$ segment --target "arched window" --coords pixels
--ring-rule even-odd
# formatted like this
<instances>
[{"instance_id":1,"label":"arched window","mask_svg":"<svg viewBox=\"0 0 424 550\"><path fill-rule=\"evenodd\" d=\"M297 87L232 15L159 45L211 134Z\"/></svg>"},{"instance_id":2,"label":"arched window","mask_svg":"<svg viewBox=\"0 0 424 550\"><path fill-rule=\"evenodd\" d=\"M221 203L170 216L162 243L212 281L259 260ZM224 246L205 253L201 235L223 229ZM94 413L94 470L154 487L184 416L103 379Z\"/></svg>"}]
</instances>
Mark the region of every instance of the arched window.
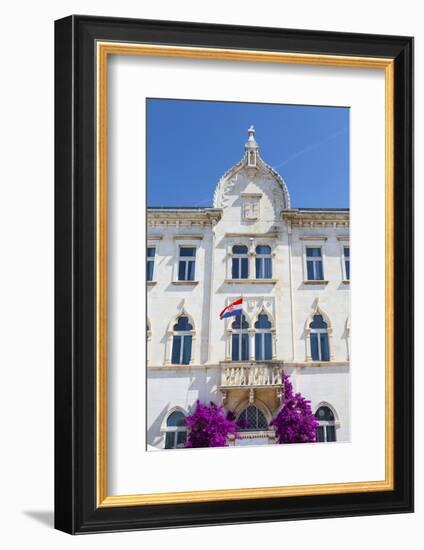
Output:
<instances>
[{"instance_id":1,"label":"arched window","mask_svg":"<svg viewBox=\"0 0 424 550\"><path fill-rule=\"evenodd\" d=\"M258 245L256 248L256 279L272 279L272 264L271 247L267 245Z\"/></svg>"},{"instance_id":2,"label":"arched window","mask_svg":"<svg viewBox=\"0 0 424 550\"><path fill-rule=\"evenodd\" d=\"M248 247L244 245L236 245L232 247L232 279L248 279Z\"/></svg>"},{"instance_id":3,"label":"arched window","mask_svg":"<svg viewBox=\"0 0 424 550\"><path fill-rule=\"evenodd\" d=\"M327 406L322 406L318 408L315 414L315 418L316 418L319 424L316 430L316 438L317 442L336 442L335 417L333 411Z\"/></svg>"},{"instance_id":4,"label":"arched window","mask_svg":"<svg viewBox=\"0 0 424 550\"><path fill-rule=\"evenodd\" d=\"M238 315L234 321L231 326L232 330L232 361L245 361L249 359L249 335L247 331L249 327L244 314L242 315Z\"/></svg>"},{"instance_id":5,"label":"arched window","mask_svg":"<svg viewBox=\"0 0 424 550\"><path fill-rule=\"evenodd\" d=\"M169 415L166 422L165 435L165 449L169 449L185 447L184 446L187 436L187 429L185 425L185 415L180 411L176 410Z\"/></svg>"},{"instance_id":6,"label":"arched window","mask_svg":"<svg viewBox=\"0 0 424 550\"><path fill-rule=\"evenodd\" d=\"M249 151L248 158L248 166L256 166L256 155L255 151Z\"/></svg>"},{"instance_id":7,"label":"arched window","mask_svg":"<svg viewBox=\"0 0 424 550\"><path fill-rule=\"evenodd\" d=\"M261 313L263 314L259 314L258 319L254 326L255 328L255 360L272 360L272 344L271 323L268 318L267 314Z\"/></svg>"},{"instance_id":8,"label":"arched window","mask_svg":"<svg viewBox=\"0 0 424 550\"><path fill-rule=\"evenodd\" d=\"M330 361L329 345L329 341L327 329L327 323L324 321L323 316L319 314L315 314L312 321L309 326L310 330L311 359L314 361Z\"/></svg>"},{"instance_id":9,"label":"arched window","mask_svg":"<svg viewBox=\"0 0 424 550\"><path fill-rule=\"evenodd\" d=\"M254 405L250 405L244 409L238 417L237 423L241 431L268 430L268 424L264 414Z\"/></svg>"},{"instance_id":10,"label":"arched window","mask_svg":"<svg viewBox=\"0 0 424 550\"><path fill-rule=\"evenodd\" d=\"M172 346L172 355L171 360L172 364L189 364L191 360L192 342L192 334L193 326L191 325L187 316L180 316L173 328L174 332Z\"/></svg>"}]
</instances>

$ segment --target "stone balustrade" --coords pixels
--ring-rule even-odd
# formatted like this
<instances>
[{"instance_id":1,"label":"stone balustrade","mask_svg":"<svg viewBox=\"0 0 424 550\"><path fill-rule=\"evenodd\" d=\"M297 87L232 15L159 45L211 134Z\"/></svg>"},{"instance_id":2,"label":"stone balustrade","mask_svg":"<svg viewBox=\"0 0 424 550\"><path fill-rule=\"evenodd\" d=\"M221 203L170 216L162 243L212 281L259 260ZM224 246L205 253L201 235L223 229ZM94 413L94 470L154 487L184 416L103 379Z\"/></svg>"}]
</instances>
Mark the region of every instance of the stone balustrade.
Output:
<instances>
[{"instance_id":1,"label":"stone balustrade","mask_svg":"<svg viewBox=\"0 0 424 550\"><path fill-rule=\"evenodd\" d=\"M282 371L281 366L276 366L271 364L254 362L254 363L235 364L231 365L227 363L221 365L221 388L243 388L266 387L277 387L282 385Z\"/></svg>"}]
</instances>

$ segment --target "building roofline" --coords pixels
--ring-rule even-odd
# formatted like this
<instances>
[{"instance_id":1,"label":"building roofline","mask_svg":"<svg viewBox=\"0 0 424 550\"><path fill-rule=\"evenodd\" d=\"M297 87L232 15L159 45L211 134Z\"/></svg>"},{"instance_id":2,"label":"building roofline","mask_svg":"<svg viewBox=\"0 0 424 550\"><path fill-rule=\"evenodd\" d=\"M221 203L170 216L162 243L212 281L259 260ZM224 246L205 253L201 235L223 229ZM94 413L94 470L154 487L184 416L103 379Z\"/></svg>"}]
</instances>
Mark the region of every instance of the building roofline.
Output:
<instances>
[{"instance_id":1,"label":"building roofline","mask_svg":"<svg viewBox=\"0 0 424 550\"><path fill-rule=\"evenodd\" d=\"M174 210L182 210L197 211L201 212L205 211L223 211L219 208L210 207L190 206L148 206L146 210L158 211L165 210L163 211ZM308 207L304 208L300 207L298 208L292 208L283 210L283 212L340 212L345 213L350 211L350 208L314 208Z\"/></svg>"}]
</instances>

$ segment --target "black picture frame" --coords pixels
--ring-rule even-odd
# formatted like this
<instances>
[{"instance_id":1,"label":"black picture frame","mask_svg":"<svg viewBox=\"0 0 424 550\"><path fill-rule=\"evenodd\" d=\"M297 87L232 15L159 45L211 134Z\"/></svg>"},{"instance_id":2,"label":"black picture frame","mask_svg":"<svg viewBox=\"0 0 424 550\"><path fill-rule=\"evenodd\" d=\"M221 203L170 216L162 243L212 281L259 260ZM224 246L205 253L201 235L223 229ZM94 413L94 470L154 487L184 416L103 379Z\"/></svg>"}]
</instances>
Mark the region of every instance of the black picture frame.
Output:
<instances>
[{"instance_id":1,"label":"black picture frame","mask_svg":"<svg viewBox=\"0 0 424 550\"><path fill-rule=\"evenodd\" d=\"M55 21L55 528L72 534L111 531L241 523L411 512L413 507L413 39L409 37L360 34L127 19L74 15ZM394 99L394 318L394 490L357 493L139 506L97 507L96 454L96 138L96 50L95 45L98 40L291 52L343 56L381 57L394 59Z\"/></svg>"}]
</instances>

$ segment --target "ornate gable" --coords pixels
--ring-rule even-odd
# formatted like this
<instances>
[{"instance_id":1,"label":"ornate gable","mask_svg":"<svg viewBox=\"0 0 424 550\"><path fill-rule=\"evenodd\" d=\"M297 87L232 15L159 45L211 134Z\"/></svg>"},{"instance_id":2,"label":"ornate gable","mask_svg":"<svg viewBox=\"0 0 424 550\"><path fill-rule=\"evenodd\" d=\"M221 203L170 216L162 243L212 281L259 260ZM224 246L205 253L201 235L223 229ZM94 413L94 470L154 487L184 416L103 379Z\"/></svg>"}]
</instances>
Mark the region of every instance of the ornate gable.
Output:
<instances>
[{"instance_id":1,"label":"ornate gable","mask_svg":"<svg viewBox=\"0 0 424 550\"><path fill-rule=\"evenodd\" d=\"M243 203L242 207L246 219L256 219L260 210L259 198L263 196L267 198L267 202L274 211L275 220L279 218L281 211L290 208L290 196L286 185L282 177L260 157L259 148L254 136L255 131L251 126L248 131L248 140L245 146L245 155L239 162L227 171L219 181L214 194L214 208L225 208L236 204L243 196Z\"/></svg>"}]
</instances>

